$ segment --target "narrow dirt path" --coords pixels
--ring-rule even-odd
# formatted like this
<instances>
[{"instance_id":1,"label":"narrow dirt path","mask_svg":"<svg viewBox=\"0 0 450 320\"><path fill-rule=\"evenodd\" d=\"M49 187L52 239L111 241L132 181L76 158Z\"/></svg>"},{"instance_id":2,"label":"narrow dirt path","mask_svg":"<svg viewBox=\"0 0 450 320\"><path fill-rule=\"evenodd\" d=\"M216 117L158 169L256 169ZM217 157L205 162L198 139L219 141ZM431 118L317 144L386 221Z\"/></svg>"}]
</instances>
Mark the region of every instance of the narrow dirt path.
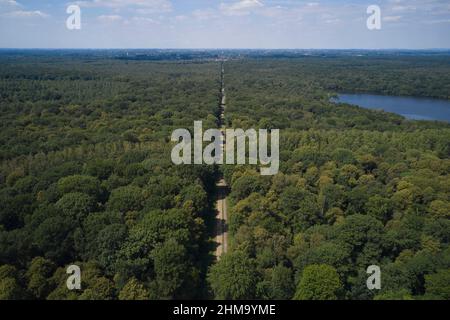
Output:
<instances>
[{"instance_id":1,"label":"narrow dirt path","mask_svg":"<svg viewBox=\"0 0 450 320\"><path fill-rule=\"evenodd\" d=\"M227 205L226 197L228 193L228 187L222 178L217 184L217 189L216 220L216 241L217 245L215 254L218 261L222 255L227 252L228 246L228 237L227 222L228 218Z\"/></svg>"},{"instance_id":2,"label":"narrow dirt path","mask_svg":"<svg viewBox=\"0 0 450 320\"><path fill-rule=\"evenodd\" d=\"M217 245L215 255L218 261L222 255L227 252L228 246L228 230L227 223L228 219L227 204L227 197L229 190L226 182L221 176L216 184L217 193L216 216L216 241ZM225 125L224 121L225 117L226 101L224 82L224 61L221 64L221 94L219 108L220 108L219 123L221 133L222 151L224 154L225 148Z\"/></svg>"}]
</instances>

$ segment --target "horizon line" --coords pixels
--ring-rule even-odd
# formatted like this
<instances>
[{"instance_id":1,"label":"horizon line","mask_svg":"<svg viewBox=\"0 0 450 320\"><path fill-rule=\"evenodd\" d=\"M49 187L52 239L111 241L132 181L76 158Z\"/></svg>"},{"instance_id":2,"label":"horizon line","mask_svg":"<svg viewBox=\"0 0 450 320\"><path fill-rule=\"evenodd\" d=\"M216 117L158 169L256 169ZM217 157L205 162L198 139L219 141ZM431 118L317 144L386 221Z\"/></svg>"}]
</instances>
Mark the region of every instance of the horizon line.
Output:
<instances>
[{"instance_id":1,"label":"horizon line","mask_svg":"<svg viewBox=\"0 0 450 320\"><path fill-rule=\"evenodd\" d=\"M229 48L191 48L185 47L187 48L155 47L142 48L136 47L129 48L123 47L111 47L107 48L95 47L66 48L62 47L0 47L0 50L212 50L217 51L224 50L222 51L233 50L332 50L336 51L349 50L380 51L398 51L402 50L407 51L450 51L450 47L448 48L403 48L247 48L243 47Z\"/></svg>"}]
</instances>

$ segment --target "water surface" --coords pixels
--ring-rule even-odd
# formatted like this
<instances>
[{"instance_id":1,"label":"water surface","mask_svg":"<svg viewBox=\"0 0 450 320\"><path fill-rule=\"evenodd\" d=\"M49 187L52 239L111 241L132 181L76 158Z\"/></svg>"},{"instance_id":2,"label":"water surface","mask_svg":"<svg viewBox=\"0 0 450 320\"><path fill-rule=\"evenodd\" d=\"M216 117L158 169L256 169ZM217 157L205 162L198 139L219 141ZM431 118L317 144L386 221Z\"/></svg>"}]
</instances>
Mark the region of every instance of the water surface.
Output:
<instances>
[{"instance_id":1,"label":"water surface","mask_svg":"<svg viewBox=\"0 0 450 320\"><path fill-rule=\"evenodd\" d=\"M368 94L339 94L337 99L333 100L336 102L346 103L360 106L361 107L369 109L376 109L399 114L409 119L418 120L436 120L450 122L450 100L435 99L418 97L410 97L388 96Z\"/></svg>"}]
</instances>

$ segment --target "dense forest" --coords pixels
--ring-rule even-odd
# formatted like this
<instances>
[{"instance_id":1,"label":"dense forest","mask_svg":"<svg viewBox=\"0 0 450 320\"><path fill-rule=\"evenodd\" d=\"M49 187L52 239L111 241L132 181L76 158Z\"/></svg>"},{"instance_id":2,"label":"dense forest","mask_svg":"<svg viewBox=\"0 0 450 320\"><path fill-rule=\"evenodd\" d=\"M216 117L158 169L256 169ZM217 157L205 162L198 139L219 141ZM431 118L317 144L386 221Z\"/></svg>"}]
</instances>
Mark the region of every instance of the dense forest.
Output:
<instances>
[{"instance_id":1,"label":"dense forest","mask_svg":"<svg viewBox=\"0 0 450 320\"><path fill-rule=\"evenodd\" d=\"M438 122L410 121L396 115L343 104L335 105L328 101L338 88L353 91L363 90L360 75L365 74L364 87L370 92L449 97L450 58L420 59L416 57L405 61L398 58L386 59L329 59L305 58L297 60L228 61L225 81L228 90L226 120L228 127L281 128L280 154L281 173L271 178L259 176L258 168L249 166L227 166L224 171L231 188L230 200L232 207L230 215L231 252L210 269L209 281L217 298L299 299L450 299L450 246L450 125ZM369 291L366 286L366 268L371 265L381 266L382 289Z\"/></svg>"},{"instance_id":2,"label":"dense forest","mask_svg":"<svg viewBox=\"0 0 450 320\"><path fill-rule=\"evenodd\" d=\"M257 166L175 166L170 162L171 132L178 128L192 128L194 120L203 120L203 128L215 128L219 123L220 63L211 59L171 60L112 57L98 54L68 55L32 54L9 52L0 55L0 203L0 299L265 299L450 299L450 125L442 122L410 121L397 115L329 102L338 91L382 93L450 98L450 56L302 57L262 57L232 58L225 62L225 83L227 94L226 127L280 129L280 173L270 177L260 176ZM230 250L218 262L214 261L212 233L214 216L215 181L222 173L230 186ZM82 271L82 290L67 290L66 266L78 264ZM369 291L366 286L366 267L379 264L382 274L382 289Z\"/></svg>"},{"instance_id":3,"label":"dense forest","mask_svg":"<svg viewBox=\"0 0 450 320\"><path fill-rule=\"evenodd\" d=\"M192 127L194 120L202 120L210 126L214 126L219 87L219 71L217 63L156 63L124 62L100 59L82 60L60 59L53 57L49 59L37 58L4 59L0 66L1 118L1 157L0 265L0 299L142 299L197 298L206 296L205 273L211 259L208 226L213 199L215 174L214 167L173 167L170 158L170 133L176 128ZM69 291L66 286L66 267L70 264L80 265L82 272L82 291Z\"/></svg>"}]
</instances>

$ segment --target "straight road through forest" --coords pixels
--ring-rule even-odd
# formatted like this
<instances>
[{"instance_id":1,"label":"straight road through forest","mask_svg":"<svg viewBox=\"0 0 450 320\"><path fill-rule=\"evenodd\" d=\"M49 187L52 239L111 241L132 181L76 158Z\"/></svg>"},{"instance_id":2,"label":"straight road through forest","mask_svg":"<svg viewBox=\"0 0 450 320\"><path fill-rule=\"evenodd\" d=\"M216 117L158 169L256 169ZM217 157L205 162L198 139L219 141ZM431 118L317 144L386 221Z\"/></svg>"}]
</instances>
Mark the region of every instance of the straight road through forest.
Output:
<instances>
[{"instance_id":1,"label":"straight road through forest","mask_svg":"<svg viewBox=\"0 0 450 320\"><path fill-rule=\"evenodd\" d=\"M217 193L216 214L216 241L217 245L215 255L218 261L222 255L227 252L228 246L228 230L227 223L228 219L227 204L228 187L226 182L221 176L219 180L216 184ZM221 142L222 152L225 152L225 126L224 121L225 115L226 101L224 83L224 64L222 61L221 68L221 95L219 107L220 108L219 123L221 134Z\"/></svg>"}]
</instances>

